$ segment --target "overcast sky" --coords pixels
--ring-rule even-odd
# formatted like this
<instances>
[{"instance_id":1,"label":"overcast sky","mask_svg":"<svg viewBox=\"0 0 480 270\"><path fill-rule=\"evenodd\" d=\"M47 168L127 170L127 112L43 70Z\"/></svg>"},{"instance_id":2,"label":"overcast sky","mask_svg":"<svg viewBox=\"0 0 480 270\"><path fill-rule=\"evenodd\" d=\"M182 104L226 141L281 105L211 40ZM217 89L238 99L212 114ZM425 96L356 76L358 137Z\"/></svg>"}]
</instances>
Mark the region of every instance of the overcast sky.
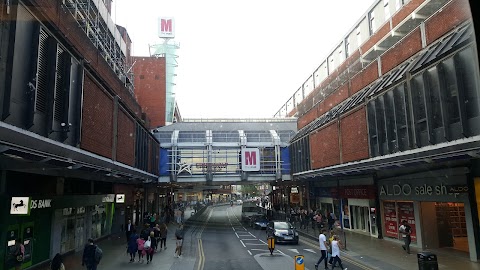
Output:
<instances>
[{"instance_id":1,"label":"overcast sky","mask_svg":"<svg viewBox=\"0 0 480 270\"><path fill-rule=\"evenodd\" d=\"M175 17L175 41L180 44L175 91L182 118L239 118L272 117L314 71L374 2L374 0L300 0L296 1L272 0L173 0L169 1L151 0L112 0L112 18L118 24L126 27L133 42L133 54L137 56L149 56L148 44L160 43L157 23L159 17Z\"/></svg>"}]
</instances>

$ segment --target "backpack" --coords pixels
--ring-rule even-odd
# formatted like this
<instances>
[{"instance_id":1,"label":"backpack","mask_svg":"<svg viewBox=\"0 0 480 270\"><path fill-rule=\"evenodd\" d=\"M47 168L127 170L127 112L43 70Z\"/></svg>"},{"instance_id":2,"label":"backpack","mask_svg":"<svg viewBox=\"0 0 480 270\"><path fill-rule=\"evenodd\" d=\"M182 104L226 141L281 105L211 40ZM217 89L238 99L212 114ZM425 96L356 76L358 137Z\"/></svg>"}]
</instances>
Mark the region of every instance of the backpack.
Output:
<instances>
[{"instance_id":1,"label":"backpack","mask_svg":"<svg viewBox=\"0 0 480 270\"><path fill-rule=\"evenodd\" d=\"M99 263L102 258L103 254L103 253L102 249L97 246L96 245L94 257L96 262Z\"/></svg>"}]
</instances>

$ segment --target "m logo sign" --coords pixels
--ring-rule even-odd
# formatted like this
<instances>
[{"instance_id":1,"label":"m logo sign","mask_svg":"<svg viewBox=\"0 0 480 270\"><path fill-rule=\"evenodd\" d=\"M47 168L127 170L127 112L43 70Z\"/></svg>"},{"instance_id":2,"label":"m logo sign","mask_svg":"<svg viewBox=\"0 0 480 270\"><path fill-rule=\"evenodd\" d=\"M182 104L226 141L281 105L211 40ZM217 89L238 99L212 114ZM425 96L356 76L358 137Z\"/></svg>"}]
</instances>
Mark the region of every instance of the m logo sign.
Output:
<instances>
[{"instance_id":1,"label":"m logo sign","mask_svg":"<svg viewBox=\"0 0 480 270\"><path fill-rule=\"evenodd\" d=\"M242 171L259 171L260 169L260 153L258 148L245 148L243 149L242 150Z\"/></svg>"},{"instance_id":2,"label":"m logo sign","mask_svg":"<svg viewBox=\"0 0 480 270\"><path fill-rule=\"evenodd\" d=\"M159 37L162 38L174 38L175 34L175 28L174 19L172 18L162 17L160 18L159 19Z\"/></svg>"}]
</instances>

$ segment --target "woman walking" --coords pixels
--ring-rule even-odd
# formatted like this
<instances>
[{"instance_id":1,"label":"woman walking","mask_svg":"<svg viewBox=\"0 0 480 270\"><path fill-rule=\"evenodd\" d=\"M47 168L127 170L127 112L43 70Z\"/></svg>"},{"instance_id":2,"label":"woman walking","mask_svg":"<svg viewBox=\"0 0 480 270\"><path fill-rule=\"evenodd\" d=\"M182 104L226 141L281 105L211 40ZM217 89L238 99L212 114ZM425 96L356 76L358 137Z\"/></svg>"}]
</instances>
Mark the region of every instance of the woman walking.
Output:
<instances>
[{"instance_id":1,"label":"woman walking","mask_svg":"<svg viewBox=\"0 0 480 270\"><path fill-rule=\"evenodd\" d=\"M128 242L127 248L127 252L130 256L130 262L134 262L135 261L135 257L138 250L137 240L139 237L134 228Z\"/></svg>"},{"instance_id":2,"label":"woman walking","mask_svg":"<svg viewBox=\"0 0 480 270\"><path fill-rule=\"evenodd\" d=\"M147 262L148 265L151 261L152 262L154 251L155 253L155 248L157 244L157 241L155 237L154 236L154 232L152 231L149 236L146 242L147 243L150 241L149 247L148 245L144 245L146 254Z\"/></svg>"},{"instance_id":3,"label":"woman walking","mask_svg":"<svg viewBox=\"0 0 480 270\"><path fill-rule=\"evenodd\" d=\"M138 256L139 260L137 260L141 263L143 263L144 259L143 259L145 255L144 245L146 241L141 237L140 237L135 241L137 242L137 246Z\"/></svg>"},{"instance_id":4,"label":"woman walking","mask_svg":"<svg viewBox=\"0 0 480 270\"><path fill-rule=\"evenodd\" d=\"M160 250L162 250L162 246L165 251L167 249L166 245L166 241L167 237L168 229L165 223L161 223L159 231L160 231Z\"/></svg>"},{"instance_id":5,"label":"woman walking","mask_svg":"<svg viewBox=\"0 0 480 270\"><path fill-rule=\"evenodd\" d=\"M340 258L340 248L343 248L343 246L340 241L338 236L336 235L335 235L331 244L332 248L332 255L333 259L332 270L335 268L337 262L338 262L341 269L343 270L347 270L347 268L344 268L342 264L342 262Z\"/></svg>"}]
</instances>

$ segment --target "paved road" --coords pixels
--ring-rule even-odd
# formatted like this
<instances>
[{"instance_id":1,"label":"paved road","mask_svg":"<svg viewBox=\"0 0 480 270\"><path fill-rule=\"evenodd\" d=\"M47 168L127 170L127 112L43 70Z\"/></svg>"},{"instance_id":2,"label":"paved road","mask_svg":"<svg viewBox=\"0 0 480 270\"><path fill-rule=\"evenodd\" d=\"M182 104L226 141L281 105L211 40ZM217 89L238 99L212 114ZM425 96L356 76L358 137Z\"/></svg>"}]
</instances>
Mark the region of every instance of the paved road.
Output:
<instances>
[{"instance_id":1,"label":"paved road","mask_svg":"<svg viewBox=\"0 0 480 270\"><path fill-rule=\"evenodd\" d=\"M198 253L195 268L197 270L217 270L221 269L230 270L290 270L295 269L294 260L295 255L304 255L305 269L314 269L314 265L320 256L319 250L315 241L301 238L300 243L296 245L277 244L273 257L269 252L267 247L265 230L260 230L248 227L240 222L241 206L213 206L202 218L203 225L191 229L192 239L196 238ZM351 270L365 269L344 258L344 266Z\"/></svg>"}]
</instances>

